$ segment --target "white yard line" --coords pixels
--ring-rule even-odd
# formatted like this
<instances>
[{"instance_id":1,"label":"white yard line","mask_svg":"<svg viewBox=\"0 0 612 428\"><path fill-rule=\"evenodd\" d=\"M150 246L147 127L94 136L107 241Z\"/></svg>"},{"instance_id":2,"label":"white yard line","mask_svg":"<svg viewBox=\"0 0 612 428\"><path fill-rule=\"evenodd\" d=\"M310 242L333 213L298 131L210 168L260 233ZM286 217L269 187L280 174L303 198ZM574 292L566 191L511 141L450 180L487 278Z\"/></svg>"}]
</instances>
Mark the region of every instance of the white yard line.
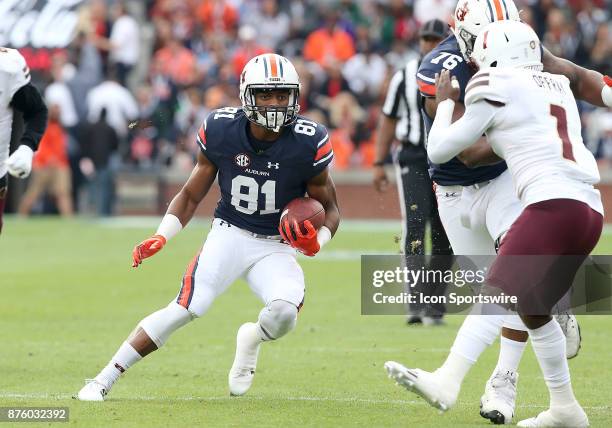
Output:
<instances>
[{"instance_id":1,"label":"white yard line","mask_svg":"<svg viewBox=\"0 0 612 428\"><path fill-rule=\"evenodd\" d=\"M273 400L277 401L282 400L288 401L321 402L353 403L372 404L388 404L411 405L428 405L424 400L399 400L367 399L355 397L325 397L303 396L249 396L247 400L256 400L258 401ZM233 401L237 399L227 396L222 396L200 397L195 396L187 397L172 397L162 396L158 397L150 396L133 396L128 398L124 397L110 400L115 401L169 401ZM63 393L54 394L42 393L22 393L0 392L0 398L33 399L52 399L56 400L71 399L73 394ZM583 406L583 409L601 411L612 410L612 406ZM546 409L548 405L523 404L516 407L523 408ZM459 401L458 406L472 406L473 403Z\"/></svg>"}]
</instances>

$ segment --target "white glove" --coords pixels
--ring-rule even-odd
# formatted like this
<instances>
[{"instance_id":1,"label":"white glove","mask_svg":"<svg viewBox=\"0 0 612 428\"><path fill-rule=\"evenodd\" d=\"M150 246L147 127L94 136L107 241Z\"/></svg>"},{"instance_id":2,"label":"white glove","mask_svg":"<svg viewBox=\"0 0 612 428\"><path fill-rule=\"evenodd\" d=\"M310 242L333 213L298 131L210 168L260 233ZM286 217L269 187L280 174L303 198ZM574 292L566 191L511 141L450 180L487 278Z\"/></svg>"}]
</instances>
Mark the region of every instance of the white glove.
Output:
<instances>
[{"instance_id":1,"label":"white glove","mask_svg":"<svg viewBox=\"0 0 612 428\"><path fill-rule=\"evenodd\" d=\"M25 145L20 145L14 153L8 158L7 165L9 174L15 177L20 178L24 178L28 177L31 171L32 167L32 161L34 153L31 148Z\"/></svg>"}]
</instances>

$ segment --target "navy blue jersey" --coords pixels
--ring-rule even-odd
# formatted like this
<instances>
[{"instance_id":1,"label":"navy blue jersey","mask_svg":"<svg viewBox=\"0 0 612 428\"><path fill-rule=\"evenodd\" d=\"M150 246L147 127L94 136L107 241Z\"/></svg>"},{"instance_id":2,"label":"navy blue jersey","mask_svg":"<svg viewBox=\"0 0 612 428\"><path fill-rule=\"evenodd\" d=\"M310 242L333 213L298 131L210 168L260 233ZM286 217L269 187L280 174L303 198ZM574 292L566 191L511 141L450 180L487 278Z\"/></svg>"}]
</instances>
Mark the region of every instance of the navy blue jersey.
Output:
<instances>
[{"instance_id":1,"label":"navy blue jersey","mask_svg":"<svg viewBox=\"0 0 612 428\"><path fill-rule=\"evenodd\" d=\"M249 140L247 129L249 122L241 108L227 107L211 112L200 129L196 138L201 151L218 169L218 182L222 193L214 215L238 227L255 233L267 235L278 235L278 226L282 209L292 200L305 195L307 182L326 168L333 159L333 151L326 128L301 116L290 126L283 128L280 137L265 150L256 151Z\"/></svg>"},{"instance_id":2,"label":"navy blue jersey","mask_svg":"<svg viewBox=\"0 0 612 428\"><path fill-rule=\"evenodd\" d=\"M417 77L420 92L423 97L435 97L435 75L440 73L445 69L449 70L452 76L456 77L460 85L461 91L459 101L463 102L465 88L474 73L464 59L454 35L450 35L428 54L423 59L418 70ZM432 180L441 185L461 185L466 186L492 179L498 176L506 170L507 166L504 161L494 165L474 168L469 168L455 157L451 161L438 165L429 161L429 170ZM421 111L425 125L426 132L429 133L433 122L422 107Z\"/></svg>"}]
</instances>

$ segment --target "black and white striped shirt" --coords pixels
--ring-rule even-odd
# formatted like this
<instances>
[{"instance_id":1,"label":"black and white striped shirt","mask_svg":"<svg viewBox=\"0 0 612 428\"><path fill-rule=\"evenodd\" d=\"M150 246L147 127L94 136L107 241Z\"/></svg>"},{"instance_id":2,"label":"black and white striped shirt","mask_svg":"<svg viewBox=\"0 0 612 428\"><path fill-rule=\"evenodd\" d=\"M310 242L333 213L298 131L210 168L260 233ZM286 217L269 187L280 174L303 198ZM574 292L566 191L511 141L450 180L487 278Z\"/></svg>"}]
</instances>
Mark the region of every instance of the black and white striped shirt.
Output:
<instances>
[{"instance_id":1,"label":"black and white striped shirt","mask_svg":"<svg viewBox=\"0 0 612 428\"><path fill-rule=\"evenodd\" d=\"M404 145L409 144L423 147L424 137L423 125L421 116L419 99L420 97L416 79L417 70L420 62L420 58L416 58L409 61L404 68L396 72L391 79L388 90L382 110L383 114L391 118L398 119L398 121L395 132L397 139Z\"/></svg>"}]
</instances>

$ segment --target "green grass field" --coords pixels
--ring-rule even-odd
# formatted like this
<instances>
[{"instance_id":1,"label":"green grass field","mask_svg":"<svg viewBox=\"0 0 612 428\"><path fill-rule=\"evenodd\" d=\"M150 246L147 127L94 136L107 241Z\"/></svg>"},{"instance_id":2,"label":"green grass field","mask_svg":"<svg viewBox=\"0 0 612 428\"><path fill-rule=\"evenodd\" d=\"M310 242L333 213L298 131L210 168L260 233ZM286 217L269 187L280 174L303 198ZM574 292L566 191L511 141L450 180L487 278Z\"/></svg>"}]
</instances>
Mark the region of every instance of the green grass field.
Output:
<instances>
[{"instance_id":1,"label":"green grass field","mask_svg":"<svg viewBox=\"0 0 612 428\"><path fill-rule=\"evenodd\" d=\"M411 426L426 427L490 425L478 415L479 398L497 358L498 343L488 349L467 377L457 407L442 415L386 378L382 364L391 358L424 369L435 369L444 359L463 317L449 316L447 326L434 328L406 327L402 316L360 316L359 253L395 253L394 224L344 224L335 239L314 259L300 258L307 280L306 302L295 331L276 343L263 344L254 385L246 397L229 398L226 376L233 359L236 329L244 322L256 320L261 304L241 281L217 300L207 315L177 332L165 347L134 367L117 383L106 403L83 403L71 399L87 378L95 376L140 318L167 304L177 293L184 268L201 245L209 225L204 222L193 224L139 269L131 269L131 248L154 230L158 219L100 222L84 219L70 221L8 218L0 243L0 406L69 406L70 425L87 427L174 426L370 426ZM580 317L584 341L580 356L570 362L576 395L586 410L594 427L612 425L612 340L612 317ZM516 421L534 415L548 406L548 394L530 346L521 364ZM603 239L597 252L612 254L612 236Z\"/></svg>"}]
</instances>

